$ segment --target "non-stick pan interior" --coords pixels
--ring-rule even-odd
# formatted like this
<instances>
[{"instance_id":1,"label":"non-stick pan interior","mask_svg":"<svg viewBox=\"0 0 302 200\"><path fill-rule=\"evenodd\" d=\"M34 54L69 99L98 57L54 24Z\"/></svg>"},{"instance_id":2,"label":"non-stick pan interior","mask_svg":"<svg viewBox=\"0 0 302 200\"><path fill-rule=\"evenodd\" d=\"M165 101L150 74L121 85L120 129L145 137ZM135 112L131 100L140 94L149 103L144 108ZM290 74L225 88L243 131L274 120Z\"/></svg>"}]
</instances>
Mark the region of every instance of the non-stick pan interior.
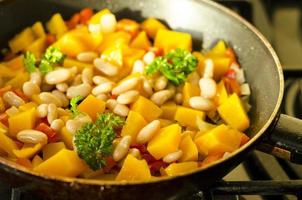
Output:
<instances>
[{"instance_id":1,"label":"non-stick pan interior","mask_svg":"<svg viewBox=\"0 0 302 200\"><path fill-rule=\"evenodd\" d=\"M152 16L160 19L166 23L173 29L190 32L193 36L195 41L194 47L199 50L201 45L205 48L211 47L218 39L222 39L228 42L235 50L241 65L245 70L247 81L250 84L252 92L251 99L252 108L250 115L252 124L249 130L250 135L255 135L266 123L270 118L275 109L282 90L282 78L276 63L270 51L258 37L242 23L238 20L234 20L234 16L225 13L217 9L213 9L211 4L208 4L203 1L191 0L143 0L109 0L105 1L95 0L19 0L11 0L9 4L0 5L0 46L6 44L8 38L12 36L23 28L32 24L38 20L45 22L53 13L58 12L62 13L64 17L68 17L75 11L86 6L92 7L98 10L102 8L107 7L117 14L119 18L125 17L135 19L140 21L144 18Z\"/></svg>"}]
</instances>

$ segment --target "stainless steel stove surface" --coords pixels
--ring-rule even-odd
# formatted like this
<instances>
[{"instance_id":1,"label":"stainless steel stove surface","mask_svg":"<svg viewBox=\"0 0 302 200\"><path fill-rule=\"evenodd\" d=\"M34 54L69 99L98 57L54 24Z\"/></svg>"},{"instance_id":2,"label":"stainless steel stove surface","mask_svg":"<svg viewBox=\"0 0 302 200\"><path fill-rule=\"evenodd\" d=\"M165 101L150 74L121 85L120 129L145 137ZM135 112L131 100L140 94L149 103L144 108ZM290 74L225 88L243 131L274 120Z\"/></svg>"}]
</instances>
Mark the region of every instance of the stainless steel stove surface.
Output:
<instances>
[{"instance_id":1,"label":"stainless steel stove surface","mask_svg":"<svg viewBox=\"0 0 302 200\"><path fill-rule=\"evenodd\" d=\"M296 1L262 0L219 0L219 2L233 9L252 23L267 37L274 47L282 63L286 80L285 89L285 95L282 108L283 113L302 118L302 44L301 25L302 9L301 2ZM180 195L175 199L219 199L228 200L228 199L265 200L273 200L302 199L302 165L293 164L255 150L254 152L247 156L246 161L237 167L222 180L218 182L207 190L196 194L184 195ZM0 182L0 200L40 200L32 195L24 192L19 188L12 189L6 184Z\"/></svg>"}]
</instances>

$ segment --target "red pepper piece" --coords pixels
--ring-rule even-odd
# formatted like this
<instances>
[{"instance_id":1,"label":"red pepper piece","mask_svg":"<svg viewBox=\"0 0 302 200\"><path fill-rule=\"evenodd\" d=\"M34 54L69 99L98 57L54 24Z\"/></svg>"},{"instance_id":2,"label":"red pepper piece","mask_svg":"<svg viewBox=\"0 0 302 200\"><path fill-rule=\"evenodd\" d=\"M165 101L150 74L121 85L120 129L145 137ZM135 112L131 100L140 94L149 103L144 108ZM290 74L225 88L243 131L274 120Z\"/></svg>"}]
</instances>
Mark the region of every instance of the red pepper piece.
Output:
<instances>
[{"instance_id":1,"label":"red pepper piece","mask_svg":"<svg viewBox=\"0 0 302 200\"><path fill-rule=\"evenodd\" d=\"M227 69L229 70L225 73L225 77L231 78L232 79L236 79L236 74L235 70L231 69Z\"/></svg>"},{"instance_id":2,"label":"red pepper piece","mask_svg":"<svg viewBox=\"0 0 302 200\"><path fill-rule=\"evenodd\" d=\"M88 20L93 16L93 10L90 8L85 8L81 10L79 14L80 18L80 23L83 24L87 24Z\"/></svg>"},{"instance_id":3,"label":"red pepper piece","mask_svg":"<svg viewBox=\"0 0 302 200\"><path fill-rule=\"evenodd\" d=\"M35 129L42 132L46 134L48 138L48 143L56 142L57 140L57 135L55 131L56 130L54 130L49 126L45 123L41 122L43 123L39 123L37 127Z\"/></svg>"},{"instance_id":4,"label":"red pepper piece","mask_svg":"<svg viewBox=\"0 0 302 200\"><path fill-rule=\"evenodd\" d=\"M151 47L147 50L152 52L156 55L154 56L162 56L163 54L163 49L161 48L155 47Z\"/></svg>"},{"instance_id":5,"label":"red pepper piece","mask_svg":"<svg viewBox=\"0 0 302 200\"><path fill-rule=\"evenodd\" d=\"M236 56L234 50L231 48L227 48L226 52L225 53L226 56L230 58L231 58L232 62L235 62L236 60Z\"/></svg>"},{"instance_id":6,"label":"red pepper piece","mask_svg":"<svg viewBox=\"0 0 302 200\"><path fill-rule=\"evenodd\" d=\"M116 165L116 162L114 161L112 156L108 157L106 159L106 165L103 169L104 173L110 173L111 169Z\"/></svg>"},{"instance_id":7,"label":"red pepper piece","mask_svg":"<svg viewBox=\"0 0 302 200\"><path fill-rule=\"evenodd\" d=\"M135 144L130 146L132 147L130 148L137 148L140 152L142 154L149 154L145 145L141 144Z\"/></svg>"},{"instance_id":8,"label":"red pepper piece","mask_svg":"<svg viewBox=\"0 0 302 200\"><path fill-rule=\"evenodd\" d=\"M78 13L74 14L70 19L70 20L66 22L67 25L69 29L72 29L76 27L80 22L80 14Z\"/></svg>"},{"instance_id":9,"label":"red pepper piece","mask_svg":"<svg viewBox=\"0 0 302 200\"><path fill-rule=\"evenodd\" d=\"M5 113L1 113L0 116L0 122L6 126L8 127L9 123L8 125L8 120L9 116Z\"/></svg>"},{"instance_id":10,"label":"red pepper piece","mask_svg":"<svg viewBox=\"0 0 302 200\"><path fill-rule=\"evenodd\" d=\"M56 37L55 36L51 34L47 34L46 37L46 42L47 46L49 46L55 42L56 41Z\"/></svg>"},{"instance_id":11,"label":"red pepper piece","mask_svg":"<svg viewBox=\"0 0 302 200\"><path fill-rule=\"evenodd\" d=\"M150 171L152 175L159 175L160 168L164 167L162 168L164 168L168 166L168 164L161 160L157 160L159 161L156 161L152 163L149 165Z\"/></svg>"},{"instance_id":12,"label":"red pepper piece","mask_svg":"<svg viewBox=\"0 0 302 200\"><path fill-rule=\"evenodd\" d=\"M22 90L18 88L19 89L15 89L13 92L18 96L24 100L26 103L28 101L28 97L24 94Z\"/></svg>"},{"instance_id":13,"label":"red pepper piece","mask_svg":"<svg viewBox=\"0 0 302 200\"><path fill-rule=\"evenodd\" d=\"M14 140L15 145L16 144L19 149L21 149L23 146L25 144L17 140Z\"/></svg>"},{"instance_id":14,"label":"red pepper piece","mask_svg":"<svg viewBox=\"0 0 302 200\"><path fill-rule=\"evenodd\" d=\"M250 139L247 135L243 133L241 139L240 147L241 146L242 146L247 143Z\"/></svg>"},{"instance_id":15,"label":"red pepper piece","mask_svg":"<svg viewBox=\"0 0 302 200\"><path fill-rule=\"evenodd\" d=\"M147 153L143 154L142 153L142 158L146 160L148 164L150 164L157 161L151 154Z\"/></svg>"},{"instance_id":16,"label":"red pepper piece","mask_svg":"<svg viewBox=\"0 0 302 200\"><path fill-rule=\"evenodd\" d=\"M231 78L225 77L223 78L226 88L226 89L228 93L228 94L232 94L235 93L240 96L241 93L240 86L236 80Z\"/></svg>"}]
</instances>

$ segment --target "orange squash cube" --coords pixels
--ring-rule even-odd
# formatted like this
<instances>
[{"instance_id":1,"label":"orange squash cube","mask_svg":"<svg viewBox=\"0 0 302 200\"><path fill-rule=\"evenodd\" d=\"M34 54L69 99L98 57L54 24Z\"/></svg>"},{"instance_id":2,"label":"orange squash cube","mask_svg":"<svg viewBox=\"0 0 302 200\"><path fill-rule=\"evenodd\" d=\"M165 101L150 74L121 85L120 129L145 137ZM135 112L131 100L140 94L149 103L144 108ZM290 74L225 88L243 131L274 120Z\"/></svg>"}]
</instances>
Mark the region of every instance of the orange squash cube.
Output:
<instances>
[{"instance_id":1,"label":"orange squash cube","mask_svg":"<svg viewBox=\"0 0 302 200\"><path fill-rule=\"evenodd\" d=\"M16 137L16 135L19 131L27 129L33 129L35 125L36 117L35 107L30 109L23 112L18 113L10 117L9 117L8 121L9 125L9 133L12 137Z\"/></svg>"},{"instance_id":2,"label":"orange squash cube","mask_svg":"<svg viewBox=\"0 0 302 200\"><path fill-rule=\"evenodd\" d=\"M34 156L36 154L41 150L42 146L39 142L38 144L24 144L22 148L20 150L18 149L13 150L13 152L16 156L18 158L30 158Z\"/></svg>"},{"instance_id":3,"label":"orange squash cube","mask_svg":"<svg viewBox=\"0 0 302 200\"><path fill-rule=\"evenodd\" d=\"M177 151L179 147L179 145L181 138L181 127L177 124L173 124L168 126L161 129L160 130L151 140L147 145L147 149L152 156L157 159L157 160L162 158L168 154Z\"/></svg>"},{"instance_id":4,"label":"orange squash cube","mask_svg":"<svg viewBox=\"0 0 302 200\"><path fill-rule=\"evenodd\" d=\"M65 126L61 129L60 134L60 138L64 143L67 148L71 150L73 149L73 134L69 132Z\"/></svg>"},{"instance_id":5,"label":"orange squash cube","mask_svg":"<svg viewBox=\"0 0 302 200\"><path fill-rule=\"evenodd\" d=\"M18 150L18 148L16 144L11 138L6 135L6 131L4 129L0 129L0 149L4 151L12 157L15 157L14 150Z\"/></svg>"},{"instance_id":6,"label":"orange squash cube","mask_svg":"<svg viewBox=\"0 0 302 200\"><path fill-rule=\"evenodd\" d=\"M150 18L146 19L141 25L141 28L147 33L150 38L154 39L158 31L158 30L163 29L167 29L167 27L158 20L154 18Z\"/></svg>"},{"instance_id":7,"label":"orange squash cube","mask_svg":"<svg viewBox=\"0 0 302 200\"><path fill-rule=\"evenodd\" d=\"M48 159L60 151L60 150L65 149L65 145L64 142L58 142L54 143L51 143L47 144L44 146L42 151L43 155L43 159L46 160Z\"/></svg>"},{"instance_id":8,"label":"orange squash cube","mask_svg":"<svg viewBox=\"0 0 302 200\"><path fill-rule=\"evenodd\" d=\"M190 107L189 105L189 101L191 97L198 96L200 95L200 90L198 85L194 85L188 82L185 82L182 93L183 95L183 106Z\"/></svg>"},{"instance_id":9,"label":"orange squash cube","mask_svg":"<svg viewBox=\"0 0 302 200\"><path fill-rule=\"evenodd\" d=\"M197 117L198 117L203 120L205 119L205 113L201 111L196 110L189 108L181 106L178 106L176 111L174 119L179 122L182 126L188 126L192 128L198 128L197 125Z\"/></svg>"},{"instance_id":10,"label":"orange squash cube","mask_svg":"<svg viewBox=\"0 0 302 200\"><path fill-rule=\"evenodd\" d=\"M97 117L97 115L104 112L105 108L105 102L97 98L90 94L90 95L85 98L77 107L80 112L83 112L89 115L93 121L95 121Z\"/></svg>"},{"instance_id":11,"label":"orange squash cube","mask_svg":"<svg viewBox=\"0 0 302 200\"><path fill-rule=\"evenodd\" d=\"M180 175L191 172L197 169L198 169L198 164L199 163L195 162L190 161L192 162L188 162L174 163L170 164L165 170L165 173L169 176L175 176Z\"/></svg>"},{"instance_id":12,"label":"orange squash cube","mask_svg":"<svg viewBox=\"0 0 302 200\"><path fill-rule=\"evenodd\" d=\"M134 103L132 106L131 110L137 112L143 116L148 122L150 122L156 119L162 114L162 110L155 104L150 100L142 96L139 96L139 97Z\"/></svg>"},{"instance_id":13,"label":"orange squash cube","mask_svg":"<svg viewBox=\"0 0 302 200\"><path fill-rule=\"evenodd\" d=\"M179 161L182 162L193 161L197 161L198 157L198 150L195 143L194 143L190 134L189 133L183 136L179 147L181 151L182 149L183 154Z\"/></svg>"},{"instance_id":14,"label":"orange squash cube","mask_svg":"<svg viewBox=\"0 0 302 200\"><path fill-rule=\"evenodd\" d=\"M174 117L177 109L177 105L173 102L168 102L166 103L161 106L162 112L161 116L160 117L165 119L174 120Z\"/></svg>"},{"instance_id":15,"label":"orange squash cube","mask_svg":"<svg viewBox=\"0 0 302 200\"><path fill-rule=\"evenodd\" d=\"M145 31L143 31L139 33L133 40L130 45L130 47L135 48L142 49L146 51L151 47L151 42L149 40Z\"/></svg>"}]
</instances>

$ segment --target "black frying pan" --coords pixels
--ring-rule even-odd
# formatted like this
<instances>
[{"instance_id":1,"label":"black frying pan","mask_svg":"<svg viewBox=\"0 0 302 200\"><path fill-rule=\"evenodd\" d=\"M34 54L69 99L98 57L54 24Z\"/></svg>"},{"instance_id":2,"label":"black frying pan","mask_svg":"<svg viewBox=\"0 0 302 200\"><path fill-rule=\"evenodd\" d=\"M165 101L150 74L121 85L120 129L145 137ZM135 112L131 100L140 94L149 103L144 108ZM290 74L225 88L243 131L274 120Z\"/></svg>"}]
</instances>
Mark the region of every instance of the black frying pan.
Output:
<instances>
[{"instance_id":1,"label":"black frying pan","mask_svg":"<svg viewBox=\"0 0 302 200\"><path fill-rule=\"evenodd\" d=\"M140 21L144 18L152 16L163 20L173 29L190 32L195 40L194 46L200 49L201 43L204 48L210 48L219 38L227 41L233 47L246 74L247 81L250 85L252 90L251 103L253 107L250 113L251 125L247 134L252 137L250 141L230 156L196 172L177 177L170 177L148 182L126 183L65 178L56 178L36 175L24 168L19 167L0 158L0 178L16 186L22 186L26 189L48 198L73 199L164 199L180 193L192 192L209 185L224 176L244 159L247 153L256 147L284 158L297 162L301 161L300 151L302 152L301 138L298 134L302 125L301 121L278 113L283 94L283 76L281 66L277 57L271 46L261 34L252 26L231 11L209 1L201 0L116 0L109 1L92 0L14 0L3 3L0 8L0 44L5 44L9 38L26 26L31 25L37 20L47 21L54 12L61 12L66 18L83 7L91 7L97 10L107 7L117 14L118 18L132 18Z\"/></svg>"}]
</instances>

